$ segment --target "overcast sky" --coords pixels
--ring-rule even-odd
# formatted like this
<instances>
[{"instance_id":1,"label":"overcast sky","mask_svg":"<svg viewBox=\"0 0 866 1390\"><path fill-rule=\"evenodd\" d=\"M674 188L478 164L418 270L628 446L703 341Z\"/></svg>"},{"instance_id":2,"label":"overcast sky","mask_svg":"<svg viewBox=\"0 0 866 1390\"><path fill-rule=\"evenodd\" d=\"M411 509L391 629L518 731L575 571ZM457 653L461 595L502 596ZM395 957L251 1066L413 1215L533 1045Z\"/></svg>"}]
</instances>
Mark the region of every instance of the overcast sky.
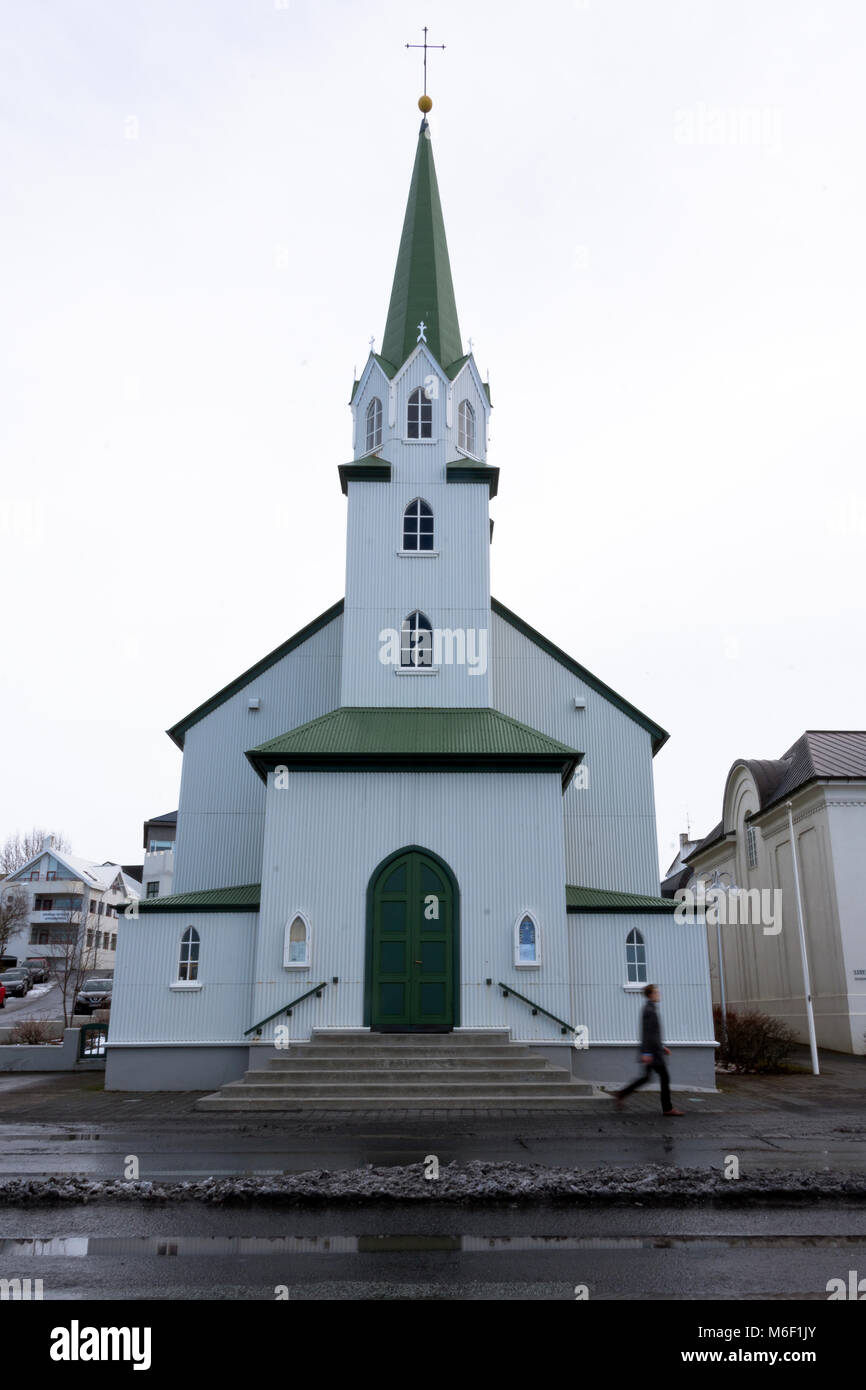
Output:
<instances>
[{"instance_id":1,"label":"overcast sky","mask_svg":"<svg viewBox=\"0 0 866 1390\"><path fill-rule=\"evenodd\" d=\"M0 668L0 837L36 822L64 831L79 855L140 862L142 820L177 807L181 755L162 731L343 595L345 515L336 466L352 456L348 394L372 333L381 339L419 123L420 57L402 46L431 26L431 126L462 331L493 387L490 461L502 469L492 553L493 593L672 734L655 763L660 859L666 867L687 819L702 834L718 819L724 775L736 756L778 757L805 728L864 728L864 486L865 8L856 0L579 0L533 4L443 0L424 8L386 0L6 0L2 7L0 549L6 616Z\"/></svg>"}]
</instances>

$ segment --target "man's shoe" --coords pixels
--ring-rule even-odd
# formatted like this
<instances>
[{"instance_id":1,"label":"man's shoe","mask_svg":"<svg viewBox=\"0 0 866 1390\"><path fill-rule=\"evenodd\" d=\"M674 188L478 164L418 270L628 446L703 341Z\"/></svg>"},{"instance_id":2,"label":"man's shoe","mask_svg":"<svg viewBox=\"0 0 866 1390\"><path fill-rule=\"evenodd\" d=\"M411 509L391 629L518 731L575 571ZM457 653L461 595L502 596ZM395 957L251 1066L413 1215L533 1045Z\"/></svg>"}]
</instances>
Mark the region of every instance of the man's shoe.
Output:
<instances>
[{"instance_id":1,"label":"man's shoe","mask_svg":"<svg viewBox=\"0 0 866 1390\"><path fill-rule=\"evenodd\" d=\"M620 1091L615 1091L611 1093L616 1105L618 1111L624 1109L625 1100Z\"/></svg>"},{"instance_id":2,"label":"man's shoe","mask_svg":"<svg viewBox=\"0 0 866 1390\"><path fill-rule=\"evenodd\" d=\"M672 1108L668 1110L662 1112L664 1116L682 1116L686 1113L676 1108Z\"/></svg>"}]
</instances>

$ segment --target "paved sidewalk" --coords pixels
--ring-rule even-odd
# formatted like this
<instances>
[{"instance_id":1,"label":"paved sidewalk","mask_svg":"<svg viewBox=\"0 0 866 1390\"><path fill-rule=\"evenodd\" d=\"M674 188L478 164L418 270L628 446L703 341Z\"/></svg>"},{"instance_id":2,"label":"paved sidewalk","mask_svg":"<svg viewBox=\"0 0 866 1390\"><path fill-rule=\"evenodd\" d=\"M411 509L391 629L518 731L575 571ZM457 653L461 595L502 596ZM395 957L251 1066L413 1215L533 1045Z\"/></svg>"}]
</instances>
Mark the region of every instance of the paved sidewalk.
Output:
<instances>
[{"instance_id":1,"label":"paved sidewalk","mask_svg":"<svg viewBox=\"0 0 866 1390\"><path fill-rule=\"evenodd\" d=\"M377 1164L407 1164L434 1152L442 1162L480 1160L584 1167L649 1163L720 1168L728 1154L738 1155L741 1164L795 1171L866 1172L866 1059L824 1052L820 1078L804 1072L768 1078L720 1076L718 1093L678 1091L676 1097L685 1117L671 1120L661 1116L657 1092L633 1095L621 1113L606 1095L585 1102L568 1113L503 1111L399 1112L304 1112L215 1115L194 1110L199 1093L105 1093L101 1074L0 1075L0 1175L71 1173L118 1177L128 1154L139 1156L142 1177L179 1178L221 1174L301 1172L315 1167L331 1169ZM805 1048L796 1061L808 1064Z\"/></svg>"}]
</instances>

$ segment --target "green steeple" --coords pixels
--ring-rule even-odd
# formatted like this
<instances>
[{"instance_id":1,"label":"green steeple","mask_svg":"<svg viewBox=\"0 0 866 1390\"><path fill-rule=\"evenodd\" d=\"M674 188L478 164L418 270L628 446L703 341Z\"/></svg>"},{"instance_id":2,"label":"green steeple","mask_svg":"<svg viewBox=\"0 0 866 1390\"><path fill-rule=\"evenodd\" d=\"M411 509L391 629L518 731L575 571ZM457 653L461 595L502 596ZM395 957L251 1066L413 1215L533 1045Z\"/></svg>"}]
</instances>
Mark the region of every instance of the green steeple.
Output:
<instances>
[{"instance_id":1,"label":"green steeple","mask_svg":"<svg viewBox=\"0 0 866 1390\"><path fill-rule=\"evenodd\" d=\"M381 357L398 369L415 349L419 331L418 326L423 320L427 345L440 366L446 368L463 356L445 232L428 124L425 118L421 126L381 352Z\"/></svg>"}]
</instances>

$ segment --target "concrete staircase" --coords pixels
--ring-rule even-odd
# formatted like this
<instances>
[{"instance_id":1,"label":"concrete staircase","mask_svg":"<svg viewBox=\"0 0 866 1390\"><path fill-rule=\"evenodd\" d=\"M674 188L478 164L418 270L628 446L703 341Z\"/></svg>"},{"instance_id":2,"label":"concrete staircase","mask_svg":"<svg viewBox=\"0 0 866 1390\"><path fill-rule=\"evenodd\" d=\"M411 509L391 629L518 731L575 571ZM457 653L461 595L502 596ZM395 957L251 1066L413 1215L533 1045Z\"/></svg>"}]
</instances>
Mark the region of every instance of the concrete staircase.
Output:
<instances>
[{"instance_id":1,"label":"concrete staircase","mask_svg":"<svg viewBox=\"0 0 866 1390\"><path fill-rule=\"evenodd\" d=\"M568 1109L593 1095L592 1085L573 1081L568 1071L549 1062L533 1048L512 1042L507 1030L470 1030L444 1034L384 1034L359 1031L333 1032L315 1029L310 1042L293 1043L260 1070L249 1070L241 1080L225 1084L219 1091L197 1101L196 1109L209 1111L400 1110L518 1109L524 1111Z\"/></svg>"}]
</instances>

